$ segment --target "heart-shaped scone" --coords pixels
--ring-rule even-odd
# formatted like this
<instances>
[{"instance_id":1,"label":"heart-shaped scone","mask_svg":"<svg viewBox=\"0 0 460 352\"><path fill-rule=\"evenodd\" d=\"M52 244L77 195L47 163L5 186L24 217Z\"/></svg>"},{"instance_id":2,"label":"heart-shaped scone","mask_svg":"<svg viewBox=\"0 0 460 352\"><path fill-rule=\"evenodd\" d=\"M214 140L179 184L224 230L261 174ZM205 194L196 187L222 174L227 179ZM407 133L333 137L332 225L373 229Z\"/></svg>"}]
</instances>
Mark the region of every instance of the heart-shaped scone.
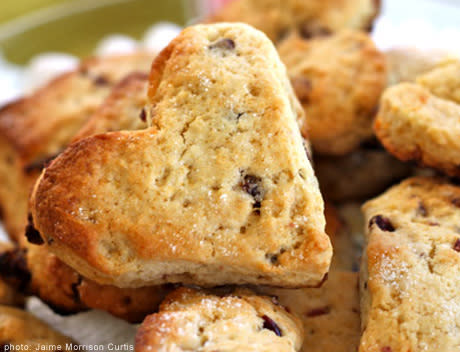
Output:
<instances>
[{"instance_id":1,"label":"heart-shaped scone","mask_svg":"<svg viewBox=\"0 0 460 352\"><path fill-rule=\"evenodd\" d=\"M298 287L318 285L327 273L332 253L330 241L324 230L323 201L297 125L297 115L302 113L277 52L264 34L245 24L196 25L183 31L154 61L151 73L147 114L150 128L138 131L115 132L89 137L71 145L43 172L33 191L31 203L34 224L52 252L86 277L100 283L129 288L173 282L192 283L205 286L246 283Z\"/></svg>"}]
</instances>

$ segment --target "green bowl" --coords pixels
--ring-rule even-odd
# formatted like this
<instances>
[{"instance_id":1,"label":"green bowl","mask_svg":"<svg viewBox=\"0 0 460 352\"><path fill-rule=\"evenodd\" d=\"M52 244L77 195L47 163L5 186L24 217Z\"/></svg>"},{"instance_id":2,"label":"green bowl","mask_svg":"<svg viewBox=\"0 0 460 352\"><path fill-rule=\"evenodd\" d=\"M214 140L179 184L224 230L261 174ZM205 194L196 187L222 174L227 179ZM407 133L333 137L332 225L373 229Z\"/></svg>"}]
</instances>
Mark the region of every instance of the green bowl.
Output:
<instances>
[{"instance_id":1,"label":"green bowl","mask_svg":"<svg viewBox=\"0 0 460 352\"><path fill-rule=\"evenodd\" d=\"M189 16L190 0L80 0L62 1L60 3L37 10L0 25L0 50L9 61L18 64L25 64L36 54L53 51L69 53L81 57L91 55L98 41L109 34L124 34L139 39L148 27L159 21L169 21L183 25Z\"/></svg>"}]
</instances>

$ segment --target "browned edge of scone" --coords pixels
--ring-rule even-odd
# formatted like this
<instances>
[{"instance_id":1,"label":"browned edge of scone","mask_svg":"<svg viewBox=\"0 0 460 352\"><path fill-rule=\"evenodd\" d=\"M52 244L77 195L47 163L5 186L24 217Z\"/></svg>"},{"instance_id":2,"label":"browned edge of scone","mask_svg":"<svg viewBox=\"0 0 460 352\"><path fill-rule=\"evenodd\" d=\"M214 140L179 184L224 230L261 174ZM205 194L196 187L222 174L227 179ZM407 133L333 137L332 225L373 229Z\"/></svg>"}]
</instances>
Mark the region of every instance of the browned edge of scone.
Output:
<instances>
[{"instance_id":1,"label":"browned edge of scone","mask_svg":"<svg viewBox=\"0 0 460 352\"><path fill-rule=\"evenodd\" d=\"M121 289L117 287L106 285L100 285L83 277L52 254L48 253L46 248L31 245L26 249L14 248L0 253L0 277L20 293L29 296L37 296L51 308L55 313L65 316L74 314L91 309L99 309L107 312L117 317L132 323L139 323L149 314L154 313L163 299L176 286L168 285L146 287L131 289ZM28 259L32 259L33 263L28 263Z\"/></svg>"}]
</instances>

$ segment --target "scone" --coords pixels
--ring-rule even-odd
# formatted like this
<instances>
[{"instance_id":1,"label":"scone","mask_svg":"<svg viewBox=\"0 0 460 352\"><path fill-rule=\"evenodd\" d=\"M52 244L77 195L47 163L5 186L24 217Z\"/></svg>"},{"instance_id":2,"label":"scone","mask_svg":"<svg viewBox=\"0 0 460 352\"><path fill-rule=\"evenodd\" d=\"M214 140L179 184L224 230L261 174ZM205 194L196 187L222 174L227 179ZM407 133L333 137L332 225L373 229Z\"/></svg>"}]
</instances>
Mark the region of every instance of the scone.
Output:
<instances>
[{"instance_id":1,"label":"scone","mask_svg":"<svg viewBox=\"0 0 460 352\"><path fill-rule=\"evenodd\" d=\"M22 247L27 249L24 256L30 276L30 280L27 285L27 292L38 296L60 314L74 313L90 308L103 310L130 322L141 322L146 315L156 310L160 302L172 288L161 286L142 287L135 289L121 289L114 286L100 285L80 275L50 252L46 246L40 246L20 240ZM147 127L146 120L142 117L147 98L147 89L148 75L138 72L129 75L116 85L101 105L95 111L73 139L78 140L99 133L122 130L135 130Z\"/></svg>"},{"instance_id":2,"label":"scone","mask_svg":"<svg viewBox=\"0 0 460 352\"><path fill-rule=\"evenodd\" d=\"M72 351L75 344L71 339L62 335L29 313L19 309L5 306L0 306L0 343L3 351L14 350L20 349L34 351L44 350L52 352Z\"/></svg>"},{"instance_id":3,"label":"scone","mask_svg":"<svg viewBox=\"0 0 460 352\"><path fill-rule=\"evenodd\" d=\"M249 292L237 292L224 296L217 296L191 289L182 288L170 294L162 304L159 313L147 317L140 327L136 336L135 351L140 352L186 351L195 352L261 352L265 351L290 352L299 351L302 344L303 331L300 321L267 297L257 296Z\"/></svg>"},{"instance_id":4,"label":"scone","mask_svg":"<svg viewBox=\"0 0 460 352\"><path fill-rule=\"evenodd\" d=\"M217 24L190 27L181 33L154 61L150 82L147 118L151 127L140 131L116 132L90 137L73 144L46 168L36 186L31 200L34 225L52 252L87 278L102 284L113 284L120 287L136 287L178 282L208 286L247 283L299 287L318 285L328 270L332 253L330 242L324 231L323 203L313 171L304 149L296 120L301 111L275 49L264 34L244 24Z\"/></svg>"},{"instance_id":5,"label":"scone","mask_svg":"<svg viewBox=\"0 0 460 352\"><path fill-rule=\"evenodd\" d=\"M149 53L138 53L130 55L88 59L76 71L64 74L33 94L4 107L0 111L0 203L6 228L11 238L16 240L22 235L27 219L27 200L32 187L45 164L63 150L86 121L105 99L115 84L131 72L136 71L148 72L154 55Z\"/></svg>"},{"instance_id":6,"label":"scone","mask_svg":"<svg viewBox=\"0 0 460 352\"><path fill-rule=\"evenodd\" d=\"M445 99L460 104L460 59L453 60L447 62L428 72L416 78L417 83L426 88L434 95L441 99Z\"/></svg>"},{"instance_id":7,"label":"scone","mask_svg":"<svg viewBox=\"0 0 460 352\"><path fill-rule=\"evenodd\" d=\"M375 46L371 38L367 34L357 31L345 30L327 37L321 37L305 40L298 36L291 36L282 41L278 48L280 56L287 68L292 84L306 114L306 123L301 125L303 135L308 137L315 151L320 154L333 155L344 155L358 148L360 144L373 136L372 123L376 113L380 97L386 86L387 73L384 55Z\"/></svg>"},{"instance_id":8,"label":"scone","mask_svg":"<svg viewBox=\"0 0 460 352\"><path fill-rule=\"evenodd\" d=\"M426 88L420 85L411 83L403 83L387 89L382 98L378 115L375 121L374 128L377 136L387 150L402 161L416 161L419 165L432 167L451 176L460 177L460 138L460 105L452 101L437 97ZM440 93L441 88L436 89Z\"/></svg>"},{"instance_id":9,"label":"scone","mask_svg":"<svg viewBox=\"0 0 460 352\"><path fill-rule=\"evenodd\" d=\"M172 288L163 286L145 287L134 289L121 289L114 286L100 285L83 277L52 254L46 246L42 246L31 243L24 236L19 239L19 248L12 250L3 250L0 256L0 274L7 275L6 280L26 293L35 295L45 302L56 312L60 314L69 314L79 312L90 308L103 310L130 322L140 322L149 314L156 310L161 301ZM93 114L74 138L81 139L99 133L124 129L138 129L146 127L146 122L141 119L142 112L146 101L148 75L140 73L132 73L115 86L109 95ZM28 237L32 242L35 238L33 228L29 226Z\"/></svg>"},{"instance_id":10,"label":"scone","mask_svg":"<svg viewBox=\"0 0 460 352\"><path fill-rule=\"evenodd\" d=\"M321 156L319 155L314 158L314 166L316 175L318 179L323 196L329 200L337 202L344 202L354 200L364 200L377 195L395 183L410 175L413 170L412 165L400 161L387 152L381 147L371 148L365 147L362 147L345 156Z\"/></svg>"},{"instance_id":11,"label":"scone","mask_svg":"<svg viewBox=\"0 0 460 352\"><path fill-rule=\"evenodd\" d=\"M25 301L23 295L19 292L11 285L7 282L8 278L4 277L2 274L2 270L0 270L0 305L15 306L23 306ZM3 267L5 264L5 258L2 254L14 247L8 243L0 242L0 267Z\"/></svg>"},{"instance_id":12,"label":"scone","mask_svg":"<svg viewBox=\"0 0 460 352\"><path fill-rule=\"evenodd\" d=\"M346 28L361 30L370 30L374 20L380 10L380 0L323 0L319 1L315 0L237 0L231 2L206 21L211 22L242 22L247 23L264 32L274 42L281 40L288 32L297 32L307 38L324 35Z\"/></svg>"},{"instance_id":13,"label":"scone","mask_svg":"<svg viewBox=\"0 0 460 352\"><path fill-rule=\"evenodd\" d=\"M172 288L162 286L133 289L121 289L114 286L100 285L83 277L61 261L44 246L39 246L29 242L22 235L18 240L20 248L13 250L2 250L0 257L0 273L7 276L6 280L25 293L35 295L45 302L56 312L60 314L70 314L91 308L104 310L116 316L131 322L141 322L146 315L155 311L163 298ZM148 75L141 73L132 73L115 86L103 103L98 107L74 138L79 139L98 133L124 129L138 129L146 127L146 123L141 117L146 100ZM33 228L29 226L27 235L31 241L35 241ZM14 292L11 286L5 284L5 289L10 288L5 294ZM17 294L19 300L22 295Z\"/></svg>"},{"instance_id":14,"label":"scone","mask_svg":"<svg viewBox=\"0 0 460 352\"><path fill-rule=\"evenodd\" d=\"M106 311L115 316L133 323L141 322L147 315L157 310L158 306L164 298L174 287L165 285L159 286L144 287L132 289L124 289L107 285L100 285L83 277L61 261L44 246L29 244L23 249L13 249L0 254L0 276L9 284L10 290L14 292L13 287L24 293L37 296L54 310L57 314L67 315L90 309L98 309ZM16 293L18 299L23 296Z\"/></svg>"},{"instance_id":15,"label":"scone","mask_svg":"<svg viewBox=\"0 0 460 352\"><path fill-rule=\"evenodd\" d=\"M460 338L458 292L460 292L460 239L458 221L460 214L460 188L442 179L417 177L409 179L394 187L382 195L366 203L363 209L368 226L366 236L367 246L364 253L361 269L361 308L363 332L359 352L391 352L422 351L451 352L460 350Z\"/></svg>"},{"instance_id":16,"label":"scone","mask_svg":"<svg viewBox=\"0 0 460 352\"><path fill-rule=\"evenodd\" d=\"M331 271L327 280L321 288L299 289L295 290L285 289L262 289L263 294L276 296L277 301L289 311L300 318L303 324L304 334L304 340L301 350L303 352L347 352L356 351L359 345L360 331L359 297L358 292L358 273Z\"/></svg>"}]
</instances>

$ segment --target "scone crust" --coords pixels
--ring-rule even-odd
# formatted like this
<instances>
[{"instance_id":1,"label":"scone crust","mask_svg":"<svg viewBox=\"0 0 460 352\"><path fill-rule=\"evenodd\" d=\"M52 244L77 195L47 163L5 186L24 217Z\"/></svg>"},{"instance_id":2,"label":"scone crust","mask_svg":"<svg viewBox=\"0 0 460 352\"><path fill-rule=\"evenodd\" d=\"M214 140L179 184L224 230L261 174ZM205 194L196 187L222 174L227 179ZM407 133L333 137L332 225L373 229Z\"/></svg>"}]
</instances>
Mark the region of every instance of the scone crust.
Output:
<instances>
[{"instance_id":1,"label":"scone crust","mask_svg":"<svg viewBox=\"0 0 460 352\"><path fill-rule=\"evenodd\" d=\"M386 90L381 100L379 112L374 124L374 129L377 136L387 150L401 160L406 161L414 161L423 166L430 166L451 176L460 176L460 141L458 137L460 133L460 107L457 103L440 98L434 95L426 88L414 83L401 83Z\"/></svg>"},{"instance_id":2,"label":"scone crust","mask_svg":"<svg viewBox=\"0 0 460 352\"><path fill-rule=\"evenodd\" d=\"M114 284L121 287L137 287L178 281L206 285L230 283L260 283L292 287L315 285L321 282L330 265L331 251L330 241L324 231L323 202L297 126L298 104L275 49L263 34L242 23L189 27L159 55L153 64L149 92L151 105L148 114L152 128L140 131L108 133L84 139L72 145L45 170L35 188L32 199L35 226L58 257L87 277L102 284Z\"/></svg>"},{"instance_id":3,"label":"scone crust","mask_svg":"<svg viewBox=\"0 0 460 352\"><path fill-rule=\"evenodd\" d=\"M364 352L399 351L432 351L447 352L459 350L460 344L460 329L458 323L460 312L458 304L460 256L460 237L458 231L460 188L442 179L422 177L413 177L392 188L381 196L366 203L363 209L368 226L366 230L367 244L362 261L360 282L361 292L361 308L363 333L359 351Z\"/></svg>"},{"instance_id":4,"label":"scone crust","mask_svg":"<svg viewBox=\"0 0 460 352\"><path fill-rule=\"evenodd\" d=\"M292 84L305 112L306 123L301 124L303 136L308 136L315 151L320 154L331 155L345 155L358 148L361 143L373 136L372 123L376 113L380 97L386 86L387 78L386 61L383 53L378 50L369 35L360 31L344 30L332 35L305 40L299 36L291 36L282 41L278 47L281 59L287 67Z\"/></svg>"},{"instance_id":5,"label":"scone crust","mask_svg":"<svg viewBox=\"0 0 460 352\"><path fill-rule=\"evenodd\" d=\"M162 304L159 312L147 317L137 332L135 349L139 352L148 351L154 352L165 351L229 351L251 351L256 352L269 351L290 352L299 351L302 344L303 334L302 326L299 320L269 298L255 295L250 292L243 291L222 297L209 294L192 289L181 288L170 294Z\"/></svg>"},{"instance_id":6,"label":"scone crust","mask_svg":"<svg viewBox=\"0 0 460 352\"><path fill-rule=\"evenodd\" d=\"M37 296L50 306L56 313L64 315L72 314L90 309L100 309L124 320L134 323L139 323L149 314L157 310L159 305L164 298L173 288L166 285L134 288L121 288L109 285L101 285L82 276L49 251L47 247L30 244L25 244L26 251L19 251L19 256L22 252L31 280L23 284L26 292Z\"/></svg>"}]
</instances>

